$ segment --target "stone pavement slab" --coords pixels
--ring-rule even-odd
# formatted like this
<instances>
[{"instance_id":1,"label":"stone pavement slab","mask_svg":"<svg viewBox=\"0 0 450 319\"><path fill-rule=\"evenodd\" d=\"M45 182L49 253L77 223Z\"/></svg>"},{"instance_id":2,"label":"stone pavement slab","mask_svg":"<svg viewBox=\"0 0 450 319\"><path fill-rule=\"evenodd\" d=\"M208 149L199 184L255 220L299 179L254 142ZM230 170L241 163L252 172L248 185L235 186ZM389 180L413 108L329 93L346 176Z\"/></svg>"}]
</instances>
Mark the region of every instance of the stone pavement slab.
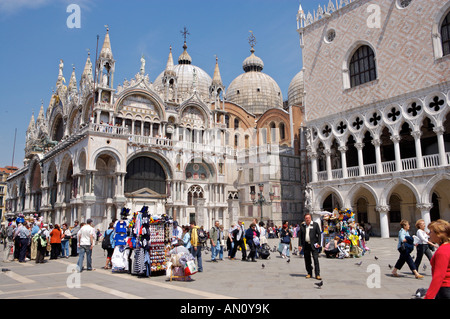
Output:
<instances>
[{"instance_id":1,"label":"stone pavement slab","mask_svg":"<svg viewBox=\"0 0 450 319\"><path fill-rule=\"evenodd\" d=\"M93 261L95 271L85 271L80 274L73 274L72 270L77 261L76 257L51 260L44 264L35 264L33 260L26 263L12 262L8 263L0 262L0 267L10 270L0 273L0 299L140 299L245 299L260 300L271 299L277 300L296 299L410 299L418 288L428 288L431 281L431 268L428 260L424 258L423 262L428 266L426 270L420 269L425 278L417 281L406 265L399 273L404 276L400 278L391 278L389 265L394 265L398 257L396 239L371 238L367 245L372 249L361 258L328 259L322 254L320 259L321 276L324 284L320 289L315 286L317 279L307 279L303 257L292 255L289 263L280 257L278 252L272 253L269 260L258 260L254 263L240 261L241 253L237 252L237 259L233 261L227 259L227 252L223 253L225 260L212 264L210 252L202 251L204 272L195 274L190 282L174 281L170 282L166 276L142 278L126 274L115 274L108 270L101 269L105 263L106 257L100 245L94 246ZM278 239L269 239L270 248L278 244ZM298 239L293 239L293 247L297 246ZM78 287L73 287L75 283L79 283Z\"/></svg>"}]
</instances>

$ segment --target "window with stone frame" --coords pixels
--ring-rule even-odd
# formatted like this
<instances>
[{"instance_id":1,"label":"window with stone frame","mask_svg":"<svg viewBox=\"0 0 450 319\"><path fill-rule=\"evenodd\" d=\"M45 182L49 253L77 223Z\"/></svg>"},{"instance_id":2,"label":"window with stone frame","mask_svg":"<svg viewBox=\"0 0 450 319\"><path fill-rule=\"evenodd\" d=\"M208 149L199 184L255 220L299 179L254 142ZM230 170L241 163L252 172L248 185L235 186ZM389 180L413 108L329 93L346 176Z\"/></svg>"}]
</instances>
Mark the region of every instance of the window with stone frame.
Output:
<instances>
[{"instance_id":1,"label":"window with stone frame","mask_svg":"<svg viewBox=\"0 0 450 319\"><path fill-rule=\"evenodd\" d=\"M450 55L450 12L449 12L442 23L441 28L441 36L442 44L443 56Z\"/></svg>"},{"instance_id":2,"label":"window with stone frame","mask_svg":"<svg viewBox=\"0 0 450 319\"><path fill-rule=\"evenodd\" d=\"M352 57L350 63L349 67L350 75L350 83L352 88L372 81L376 80L377 76L377 72L376 68L374 51L367 45L362 45L364 46L359 47Z\"/></svg>"},{"instance_id":3,"label":"window with stone frame","mask_svg":"<svg viewBox=\"0 0 450 319\"><path fill-rule=\"evenodd\" d=\"M406 8L411 4L412 0L398 0L398 6L402 9Z\"/></svg>"}]
</instances>

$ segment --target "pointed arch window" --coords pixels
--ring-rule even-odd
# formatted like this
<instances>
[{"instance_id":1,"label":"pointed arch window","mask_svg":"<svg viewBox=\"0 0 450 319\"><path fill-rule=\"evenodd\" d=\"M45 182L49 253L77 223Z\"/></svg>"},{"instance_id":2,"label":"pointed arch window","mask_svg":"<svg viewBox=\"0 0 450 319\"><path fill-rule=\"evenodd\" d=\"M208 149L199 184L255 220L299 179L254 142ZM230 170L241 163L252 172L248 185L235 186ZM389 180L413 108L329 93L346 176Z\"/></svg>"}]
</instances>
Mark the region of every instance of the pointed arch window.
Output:
<instances>
[{"instance_id":1,"label":"pointed arch window","mask_svg":"<svg viewBox=\"0 0 450 319\"><path fill-rule=\"evenodd\" d=\"M280 135L280 139L283 140L286 138L285 125L284 123L280 123L279 126Z\"/></svg>"},{"instance_id":2,"label":"pointed arch window","mask_svg":"<svg viewBox=\"0 0 450 319\"><path fill-rule=\"evenodd\" d=\"M350 83L352 88L372 81L376 80L377 76L377 73L375 61L375 56L374 52L370 46L366 45L361 45L356 51L353 55L350 61L349 67L350 75Z\"/></svg>"},{"instance_id":3,"label":"pointed arch window","mask_svg":"<svg viewBox=\"0 0 450 319\"><path fill-rule=\"evenodd\" d=\"M441 38L442 42L443 56L450 55L450 11L446 16L442 23L441 28Z\"/></svg>"}]
</instances>

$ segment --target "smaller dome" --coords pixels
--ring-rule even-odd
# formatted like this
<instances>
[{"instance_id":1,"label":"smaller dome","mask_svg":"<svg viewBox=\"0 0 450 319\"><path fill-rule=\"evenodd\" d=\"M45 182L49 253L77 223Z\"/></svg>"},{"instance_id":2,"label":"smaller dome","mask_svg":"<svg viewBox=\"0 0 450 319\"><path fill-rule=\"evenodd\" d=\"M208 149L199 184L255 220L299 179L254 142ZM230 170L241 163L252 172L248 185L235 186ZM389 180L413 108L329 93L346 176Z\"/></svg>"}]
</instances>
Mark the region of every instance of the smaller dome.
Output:
<instances>
[{"instance_id":1,"label":"smaller dome","mask_svg":"<svg viewBox=\"0 0 450 319\"><path fill-rule=\"evenodd\" d=\"M295 105L299 105L303 103L304 91L304 72L300 71L292 80L289 86L288 93L288 105L291 106Z\"/></svg>"},{"instance_id":2,"label":"smaller dome","mask_svg":"<svg viewBox=\"0 0 450 319\"><path fill-rule=\"evenodd\" d=\"M260 72L263 70L264 66L262 59L256 56L255 55L254 53L255 51L253 47L251 50L251 55L244 60L243 63L243 68L245 72L256 71Z\"/></svg>"}]
</instances>

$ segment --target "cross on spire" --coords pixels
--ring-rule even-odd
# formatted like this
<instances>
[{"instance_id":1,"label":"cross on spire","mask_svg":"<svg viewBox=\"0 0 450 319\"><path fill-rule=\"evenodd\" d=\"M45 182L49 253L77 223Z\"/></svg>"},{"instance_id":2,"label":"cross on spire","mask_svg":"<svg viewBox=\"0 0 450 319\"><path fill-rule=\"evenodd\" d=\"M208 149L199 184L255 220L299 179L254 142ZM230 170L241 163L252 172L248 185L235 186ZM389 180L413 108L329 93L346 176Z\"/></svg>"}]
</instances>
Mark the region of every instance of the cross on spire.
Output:
<instances>
[{"instance_id":1,"label":"cross on spire","mask_svg":"<svg viewBox=\"0 0 450 319\"><path fill-rule=\"evenodd\" d=\"M184 39L184 42L186 42L188 34L189 35L191 34L189 33L187 28L185 26L183 31L181 31L179 32L183 35Z\"/></svg>"},{"instance_id":2,"label":"cross on spire","mask_svg":"<svg viewBox=\"0 0 450 319\"><path fill-rule=\"evenodd\" d=\"M253 49L257 42L252 30L249 31L251 34L248 39L250 45L252 49Z\"/></svg>"}]
</instances>

